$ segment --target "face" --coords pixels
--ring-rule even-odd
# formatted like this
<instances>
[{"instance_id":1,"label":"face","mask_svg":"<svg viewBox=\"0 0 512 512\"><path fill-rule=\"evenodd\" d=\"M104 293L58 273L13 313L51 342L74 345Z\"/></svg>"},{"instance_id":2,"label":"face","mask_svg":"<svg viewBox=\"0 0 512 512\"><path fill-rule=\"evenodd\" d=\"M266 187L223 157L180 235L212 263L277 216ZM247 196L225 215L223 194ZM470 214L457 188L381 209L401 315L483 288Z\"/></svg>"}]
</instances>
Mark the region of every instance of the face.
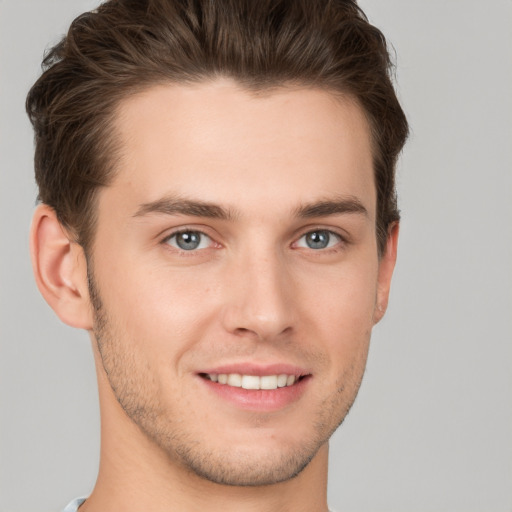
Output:
<instances>
[{"instance_id":1,"label":"face","mask_svg":"<svg viewBox=\"0 0 512 512\"><path fill-rule=\"evenodd\" d=\"M94 333L105 375L125 417L174 464L215 482L236 485L260 485L283 481L299 473L318 452L344 418L356 395L364 370L372 326L376 323L383 279L375 235L376 200L368 126L358 104L315 89L281 89L258 97L225 80L191 86L159 86L125 100L119 111L116 128L123 148L117 176L112 185L99 191L97 229L89 273L96 314Z\"/></svg>"}]
</instances>

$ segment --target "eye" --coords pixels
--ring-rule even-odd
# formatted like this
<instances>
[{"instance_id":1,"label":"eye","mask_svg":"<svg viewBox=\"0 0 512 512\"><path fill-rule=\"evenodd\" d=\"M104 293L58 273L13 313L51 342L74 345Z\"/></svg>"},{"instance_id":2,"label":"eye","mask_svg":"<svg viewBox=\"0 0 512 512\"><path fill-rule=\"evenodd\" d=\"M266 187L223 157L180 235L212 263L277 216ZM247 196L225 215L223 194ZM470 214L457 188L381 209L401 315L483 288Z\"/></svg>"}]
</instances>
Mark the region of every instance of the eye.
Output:
<instances>
[{"instance_id":1,"label":"eye","mask_svg":"<svg viewBox=\"0 0 512 512\"><path fill-rule=\"evenodd\" d=\"M180 250L187 251L191 251L205 249L211 246L212 240L210 237L199 231L187 230L174 233L165 240L165 243Z\"/></svg>"},{"instance_id":2,"label":"eye","mask_svg":"<svg viewBox=\"0 0 512 512\"><path fill-rule=\"evenodd\" d=\"M307 233L300 238L297 242L296 246L299 247L312 249L317 250L327 249L335 246L341 242L342 238L334 232L327 230L316 230Z\"/></svg>"}]
</instances>

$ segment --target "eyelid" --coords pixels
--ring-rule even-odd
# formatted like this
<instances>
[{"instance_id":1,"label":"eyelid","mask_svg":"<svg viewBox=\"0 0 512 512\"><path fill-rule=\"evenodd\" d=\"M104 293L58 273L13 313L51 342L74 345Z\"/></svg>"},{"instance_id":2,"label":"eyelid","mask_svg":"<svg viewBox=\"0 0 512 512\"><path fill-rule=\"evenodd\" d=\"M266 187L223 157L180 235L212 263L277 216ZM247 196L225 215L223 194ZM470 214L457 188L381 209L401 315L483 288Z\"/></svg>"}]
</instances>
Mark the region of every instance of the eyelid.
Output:
<instances>
[{"instance_id":1,"label":"eyelid","mask_svg":"<svg viewBox=\"0 0 512 512\"><path fill-rule=\"evenodd\" d=\"M175 235L186 232L197 232L205 235L213 239L215 237L210 233L211 229L204 225L185 224L181 224L181 225L170 227L160 231L160 232L156 237L160 238L162 242L166 240Z\"/></svg>"},{"instance_id":2,"label":"eyelid","mask_svg":"<svg viewBox=\"0 0 512 512\"><path fill-rule=\"evenodd\" d=\"M186 253L190 254L196 252L220 245L210 234L208 234L204 228L202 228L191 226L179 226L181 227L175 228L166 234L161 240L161 244L169 246L173 249L177 251L182 253ZM189 233L187 232L197 233L209 239L210 242L208 247L200 249L189 250L185 250L173 245L169 244L170 240L175 237L182 233Z\"/></svg>"},{"instance_id":3,"label":"eyelid","mask_svg":"<svg viewBox=\"0 0 512 512\"><path fill-rule=\"evenodd\" d=\"M350 236L343 230L329 226L329 227L321 225L309 225L311 226L302 227L293 238L292 247L296 245L302 238L311 233L319 231L327 232L338 240L338 244L347 245L351 243ZM167 232L164 237L160 237L160 243L164 245L169 245L168 241L181 233L192 232L198 233L210 239L211 246L218 248L223 245L216 240L216 237L209 233L210 230L205 226L184 225L176 227ZM177 251L191 253L198 251L198 249L189 251L183 250L178 247L170 246ZM328 247L323 249L317 249L316 252L332 250L336 247Z\"/></svg>"},{"instance_id":4,"label":"eyelid","mask_svg":"<svg viewBox=\"0 0 512 512\"><path fill-rule=\"evenodd\" d=\"M292 247L297 245L299 241L309 234L316 232L326 232L330 235L336 237L337 243L333 246L328 247L321 249L314 249L306 247L297 247L300 248L309 249L316 252L320 252L324 251L335 250L338 245L346 245L350 243L350 240L348 236L340 233L339 231L331 227L317 226L309 226L305 229L302 229L299 236L296 237L294 243L293 241Z\"/></svg>"}]
</instances>

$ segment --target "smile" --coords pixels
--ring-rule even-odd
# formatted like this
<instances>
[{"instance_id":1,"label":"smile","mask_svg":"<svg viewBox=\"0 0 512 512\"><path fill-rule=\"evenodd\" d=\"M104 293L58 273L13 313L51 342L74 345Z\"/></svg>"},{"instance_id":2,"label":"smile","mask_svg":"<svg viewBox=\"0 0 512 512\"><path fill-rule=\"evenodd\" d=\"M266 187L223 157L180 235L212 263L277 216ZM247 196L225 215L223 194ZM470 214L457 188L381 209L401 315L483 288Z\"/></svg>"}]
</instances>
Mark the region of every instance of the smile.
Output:
<instances>
[{"instance_id":1,"label":"smile","mask_svg":"<svg viewBox=\"0 0 512 512\"><path fill-rule=\"evenodd\" d=\"M299 400L310 386L313 375L306 369L287 364L261 365L256 365L248 363L235 364L204 370L197 375L209 391L220 398L222 402L226 401L238 409L242 409L259 412L269 412L281 410Z\"/></svg>"},{"instance_id":2,"label":"smile","mask_svg":"<svg viewBox=\"0 0 512 512\"><path fill-rule=\"evenodd\" d=\"M288 387L293 385L301 378L294 375L285 374L260 376L250 375L244 375L236 373L218 373L209 373L207 374L202 374L203 377L213 382L233 387L242 388L248 390L273 390L280 388Z\"/></svg>"}]
</instances>

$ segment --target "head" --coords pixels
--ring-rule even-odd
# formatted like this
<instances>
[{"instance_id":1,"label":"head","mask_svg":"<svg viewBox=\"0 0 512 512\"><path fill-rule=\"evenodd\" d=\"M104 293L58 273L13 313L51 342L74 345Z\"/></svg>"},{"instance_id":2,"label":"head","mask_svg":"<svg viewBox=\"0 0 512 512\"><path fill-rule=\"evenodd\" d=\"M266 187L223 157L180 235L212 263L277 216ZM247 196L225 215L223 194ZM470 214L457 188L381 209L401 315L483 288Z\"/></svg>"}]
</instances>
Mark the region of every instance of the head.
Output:
<instances>
[{"instance_id":1,"label":"head","mask_svg":"<svg viewBox=\"0 0 512 512\"><path fill-rule=\"evenodd\" d=\"M110 1L76 19L61 42L48 52L43 62L44 73L31 89L27 99L27 111L35 129L36 144L35 165L40 200L54 209L60 221L86 250L93 241L95 221L95 199L98 188L107 186L115 176L118 142L112 129L117 109L123 99L157 84L192 84L223 77L230 77L243 88L253 91L267 91L284 86L314 87L357 100L367 118L371 130L375 185L377 193L376 231L379 251L383 250L389 225L399 220L395 187L395 162L408 134L406 119L396 97L391 80L391 65L385 39L380 31L369 23L354 1L286 0L200 2L149 0L144 2Z\"/></svg>"},{"instance_id":2,"label":"head","mask_svg":"<svg viewBox=\"0 0 512 512\"><path fill-rule=\"evenodd\" d=\"M40 288L62 319L93 333L105 414L118 425L136 425L135 439L141 434L176 463L213 482L236 485L263 485L287 480L300 473L318 453L349 410L363 375L371 329L384 312L396 251L398 213L394 181L395 162L407 135L407 124L391 84L389 59L384 36L366 20L354 1L223 1L149 0L145 2L110 1L76 19L66 37L45 58L45 71L28 95L27 108L36 131L36 175L42 202L53 212L68 240L59 237L55 224L39 222L33 246L63 247L41 267ZM236 383L246 375L247 385L270 386L289 378L288 385L275 389L245 390ZM79 304L80 316L54 298L66 287L70 304ZM215 427L220 418L228 425Z\"/></svg>"}]
</instances>

